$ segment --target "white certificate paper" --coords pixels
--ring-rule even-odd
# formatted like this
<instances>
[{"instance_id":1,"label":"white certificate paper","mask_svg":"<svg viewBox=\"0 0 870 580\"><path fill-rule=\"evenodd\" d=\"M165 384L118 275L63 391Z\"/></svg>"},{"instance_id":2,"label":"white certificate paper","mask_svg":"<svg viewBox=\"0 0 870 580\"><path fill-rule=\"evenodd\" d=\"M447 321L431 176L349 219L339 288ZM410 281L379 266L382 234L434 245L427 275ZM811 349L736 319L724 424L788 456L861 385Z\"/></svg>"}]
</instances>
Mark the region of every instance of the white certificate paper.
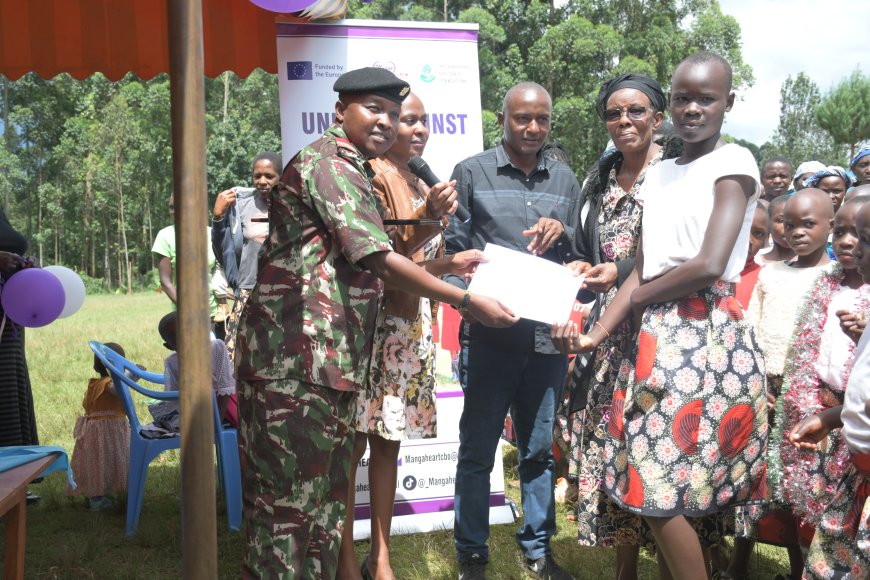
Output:
<instances>
[{"instance_id":1,"label":"white certificate paper","mask_svg":"<svg viewBox=\"0 0 870 580\"><path fill-rule=\"evenodd\" d=\"M578 292L585 277L574 275L567 267L535 256L489 243L483 248L487 261L479 264L468 288L470 292L487 296L497 299L519 316L548 324L568 321Z\"/></svg>"}]
</instances>

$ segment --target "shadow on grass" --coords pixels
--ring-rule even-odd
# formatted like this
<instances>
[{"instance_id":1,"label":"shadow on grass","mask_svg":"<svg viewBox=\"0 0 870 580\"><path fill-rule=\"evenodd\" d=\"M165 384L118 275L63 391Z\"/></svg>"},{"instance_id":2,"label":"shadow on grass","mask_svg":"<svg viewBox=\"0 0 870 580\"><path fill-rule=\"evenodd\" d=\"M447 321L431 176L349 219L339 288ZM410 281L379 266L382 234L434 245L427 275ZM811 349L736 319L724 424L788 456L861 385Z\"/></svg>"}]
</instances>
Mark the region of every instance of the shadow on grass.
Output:
<instances>
[{"instance_id":1,"label":"shadow on grass","mask_svg":"<svg viewBox=\"0 0 870 580\"><path fill-rule=\"evenodd\" d=\"M126 515L125 497L115 508L101 512L90 512L83 498L65 496L65 477L57 473L31 488L43 498L40 504L27 508L27 579L103 579L182 578L180 491L181 482L177 451L171 451L154 461L149 469L139 527L135 536L127 540L124 534ZM445 580L458 577L451 528L424 534L395 535L391 539L391 560L396 577L402 580ZM614 577L615 551L611 548L580 548L576 542L576 524L567 520L568 509L560 505L557 509L557 534L550 540L554 556L563 567L577 578L600 580ZM489 578L511 580L524 578L522 556L514 540L519 522L491 527L489 543L490 553ZM225 506L221 494L216 492L217 543L219 579L239 578L244 550L244 535L227 531ZM750 578L770 578L789 569L785 549L760 545L750 562ZM642 552L639 573L640 580L658 578L654 554ZM504 459L506 484L516 478L516 450L505 445ZM369 553L370 543L364 540L355 546L359 561ZM508 486L506 495L519 505L519 490ZM0 549L4 523L0 523Z\"/></svg>"},{"instance_id":2,"label":"shadow on grass","mask_svg":"<svg viewBox=\"0 0 870 580\"><path fill-rule=\"evenodd\" d=\"M119 498L115 507L99 512L90 512L86 498L66 495L65 478L57 473L30 488L43 498L39 504L27 508L26 578L47 579L104 579L181 578L181 478L177 451L163 453L149 466L139 526L133 538L125 538L126 512L126 497ZM221 578L235 578L239 577L244 539L240 533L230 534L227 529L225 503L218 493L217 509L218 563Z\"/></svg>"}]
</instances>

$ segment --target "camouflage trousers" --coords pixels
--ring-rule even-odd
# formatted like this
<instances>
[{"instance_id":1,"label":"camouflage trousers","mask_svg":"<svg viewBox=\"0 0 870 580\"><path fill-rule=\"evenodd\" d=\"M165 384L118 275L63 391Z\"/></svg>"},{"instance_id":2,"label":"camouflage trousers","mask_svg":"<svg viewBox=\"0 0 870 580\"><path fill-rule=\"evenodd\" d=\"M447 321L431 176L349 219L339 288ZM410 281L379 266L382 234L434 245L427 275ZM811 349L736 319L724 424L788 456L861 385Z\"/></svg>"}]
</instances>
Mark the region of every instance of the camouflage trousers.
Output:
<instances>
[{"instance_id":1,"label":"camouflage trousers","mask_svg":"<svg viewBox=\"0 0 870 580\"><path fill-rule=\"evenodd\" d=\"M340 391L291 379L271 381L239 381L237 387L239 398L239 440L243 481L243 501L247 546L243 572L243 578L319 579L335 577L348 487L348 477L353 445L356 393Z\"/></svg>"},{"instance_id":2,"label":"camouflage trousers","mask_svg":"<svg viewBox=\"0 0 870 580\"><path fill-rule=\"evenodd\" d=\"M231 361L234 360L234 354L237 331L240 317L243 309L252 291L251 289L239 289L239 296L235 298L232 309L225 323L226 329L226 334L224 341L227 347L227 351Z\"/></svg>"}]
</instances>

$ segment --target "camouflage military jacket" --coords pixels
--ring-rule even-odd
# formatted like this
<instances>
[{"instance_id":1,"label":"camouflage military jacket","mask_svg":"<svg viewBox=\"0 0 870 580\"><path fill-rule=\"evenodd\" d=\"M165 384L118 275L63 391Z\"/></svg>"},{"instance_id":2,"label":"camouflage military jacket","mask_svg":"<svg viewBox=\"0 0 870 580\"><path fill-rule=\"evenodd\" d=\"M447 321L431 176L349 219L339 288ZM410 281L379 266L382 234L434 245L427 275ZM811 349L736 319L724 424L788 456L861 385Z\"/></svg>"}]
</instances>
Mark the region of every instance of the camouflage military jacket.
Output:
<instances>
[{"instance_id":1,"label":"camouflage military jacket","mask_svg":"<svg viewBox=\"0 0 870 580\"><path fill-rule=\"evenodd\" d=\"M344 391L360 390L366 382L382 282L370 272L362 270L357 262L371 254L392 249L384 231L377 198L371 189L369 165L338 126L332 126L319 139L300 151L287 166L280 182L271 195L269 235L260 251L257 282L240 319L235 357L238 380L271 380L291 378Z\"/></svg>"}]
</instances>

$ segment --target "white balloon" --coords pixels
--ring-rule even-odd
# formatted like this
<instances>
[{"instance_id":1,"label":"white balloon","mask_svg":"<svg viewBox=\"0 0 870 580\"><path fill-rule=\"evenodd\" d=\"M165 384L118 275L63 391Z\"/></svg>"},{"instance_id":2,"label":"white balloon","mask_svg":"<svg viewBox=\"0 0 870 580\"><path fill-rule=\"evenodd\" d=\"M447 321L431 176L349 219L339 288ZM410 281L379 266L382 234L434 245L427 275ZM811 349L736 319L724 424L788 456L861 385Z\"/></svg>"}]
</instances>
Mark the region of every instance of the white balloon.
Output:
<instances>
[{"instance_id":1,"label":"white balloon","mask_svg":"<svg viewBox=\"0 0 870 580\"><path fill-rule=\"evenodd\" d=\"M56 276L63 286L66 298L64 307L59 318L64 318L70 316L79 310L84 302L86 291L85 286L80 276L72 270L63 266L57 265L42 268Z\"/></svg>"}]
</instances>

